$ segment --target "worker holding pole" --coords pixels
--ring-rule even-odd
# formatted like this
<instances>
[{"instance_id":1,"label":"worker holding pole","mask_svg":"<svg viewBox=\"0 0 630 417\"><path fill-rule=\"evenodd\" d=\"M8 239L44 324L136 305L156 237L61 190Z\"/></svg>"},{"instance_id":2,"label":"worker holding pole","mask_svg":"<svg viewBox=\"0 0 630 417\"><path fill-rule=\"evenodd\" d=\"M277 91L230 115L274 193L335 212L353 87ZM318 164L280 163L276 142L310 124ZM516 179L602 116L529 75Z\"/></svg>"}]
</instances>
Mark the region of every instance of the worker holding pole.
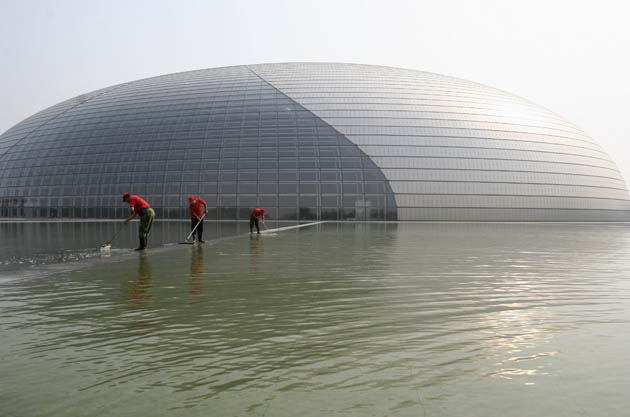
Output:
<instances>
[{"instance_id":1,"label":"worker holding pole","mask_svg":"<svg viewBox=\"0 0 630 417\"><path fill-rule=\"evenodd\" d=\"M192 237L194 242L195 236L196 233L197 237L197 241L200 243L206 243L202 238L203 232L203 218L205 217L204 210L206 215L208 212L207 203L202 199L198 197L196 198L193 196L188 196L191 219L191 223Z\"/></svg>"},{"instance_id":2,"label":"worker holding pole","mask_svg":"<svg viewBox=\"0 0 630 417\"><path fill-rule=\"evenodd\" d=\"M130 207L130 214L124 222L125 225L138 216L140 216L139 235L139 247L135 249L136 251L145 250L147 249L147 239L155 217L155 212L145 200L138 196L127 193L124 193L122 197L122 201L128 203Z\"/></svg>"},{"instance_id":3,"label":"worker holding pole","mask_svg":"<svg viewBox=\"0 0 630 417\"><path fill-rule=\"evenodd\" d=\"M261 220L263 225L264 225L266 210L260 208L256 208L251 212L250 217L250 234L252 234L254 225L256 226L257 232L259 235L260 233L259 220Z\"/></svg>"}]
</instances>

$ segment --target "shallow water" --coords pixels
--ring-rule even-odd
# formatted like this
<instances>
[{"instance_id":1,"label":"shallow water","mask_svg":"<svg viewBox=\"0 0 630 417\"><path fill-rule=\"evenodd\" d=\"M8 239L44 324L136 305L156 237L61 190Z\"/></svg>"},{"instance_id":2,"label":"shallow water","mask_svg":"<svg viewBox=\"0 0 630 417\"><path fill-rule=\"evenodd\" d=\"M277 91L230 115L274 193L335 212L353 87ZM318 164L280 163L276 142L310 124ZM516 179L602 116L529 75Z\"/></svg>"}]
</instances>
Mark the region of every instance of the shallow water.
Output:
<instances>
[{"instance_id":1,"label":"shallow water","mask_svg":"<svg viewBox=\"0 0 630 417\"><path fill-rule=\"evenodd\" d=\"M630 327L630 229L629 225L553 224L324 224L248 237L244 226L234 226L231 236L202 246L163 245L146 253L59 263L79 267L32 276L22 274L39 266L4 271L13 278L0 280L1 416L208 416L423 416L482 416L585 415L626 416L629 405Z\"/></svg>"},{"instance_id":2,"label":"shallow water","mask_svg":"<svg viewBox=\"0 0 630 417\"><path fill-rule=\"evenodd\" d=\"M77 267L77 261L96 261L100 259L128 255L131 250L138 246L138 220L124 226L122 221L79 221L57 222L28 221L24 222L6 221L0 223L0 279L12 276L11 271L22 271L17 275L23 275L25 270L31 275L43 271L47 274L49 269L65 269ZM148 241L149 247L154 249L186 242L190 231L190 223L186 221L156 221L152 228ZM205 222L203 237L210 241L249 233L248 222ZM267 221L268 227L285 227L296 223ZM111 242L109 248L103 248L107 242Z\"/></svg>"}]
</instances>

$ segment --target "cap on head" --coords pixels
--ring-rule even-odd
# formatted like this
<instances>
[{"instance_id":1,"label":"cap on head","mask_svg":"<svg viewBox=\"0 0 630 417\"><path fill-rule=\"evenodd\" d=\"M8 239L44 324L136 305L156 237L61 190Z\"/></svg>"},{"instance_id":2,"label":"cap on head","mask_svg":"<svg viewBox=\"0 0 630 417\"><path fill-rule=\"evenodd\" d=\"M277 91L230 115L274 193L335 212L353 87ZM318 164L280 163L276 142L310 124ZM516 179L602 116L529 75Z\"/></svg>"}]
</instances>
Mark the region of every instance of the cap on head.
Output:
<instances>
[{"instance_id":1,"label":"cap on head","mask_svg":"<svg viewBox=\"0 0 630 417\"><path fill-rule=\"evenodd\" d=\"M189 196L188 198L189 202L190 202L194 201L194 197L193 196Z\"/></svg>"},{"instance_id":2,"label":"cap on head","mask_svg":"<svg viewBox=\"0 0 630 417\"><path fill-rule=\"evenodd\" d=\"M130 196L130 194L129 193L124 193L122 197L122 201L126 201L126 198L127 200Z\"/></svg>"},{"instance_id":3,"label":"cap on head","mask_svg":"<svg viewBox=\"0 0 630 417\"><path fill-rule=\"evenodd\" d=\"M266 213L266 210L265 209L261 209L263 217Z\"/></svg>"}]
</instances>

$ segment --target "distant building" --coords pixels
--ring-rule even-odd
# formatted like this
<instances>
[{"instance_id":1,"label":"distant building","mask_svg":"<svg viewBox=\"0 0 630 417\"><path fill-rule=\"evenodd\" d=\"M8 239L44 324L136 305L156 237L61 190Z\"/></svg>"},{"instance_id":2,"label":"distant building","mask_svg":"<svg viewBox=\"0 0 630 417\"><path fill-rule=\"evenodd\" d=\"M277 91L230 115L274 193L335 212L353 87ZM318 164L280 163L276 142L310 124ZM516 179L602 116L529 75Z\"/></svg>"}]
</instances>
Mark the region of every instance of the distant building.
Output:
<instances>
[{"instance_id":1,"label":"distant building","mask_svg":"<svg viewBox=\"0 0 630 417\"><path fill-rule=\"evenodd\" d=\"M128 207L121 202L123 191L141 195L152 204L160 218L187 218L187 196L200 195L209 204L208 218L222 220L246 219L253 207L266 207L269 219L308 220L615 221L630 221L630 202L627 187L615 164L596 142L568 121L541 107L514 95L475 83L441 75L389 67L326 63L288 63L228 67L171 74L112 86L62 102L28 118L0 136L0 217L57 217L102 218L123 217Z\"/></svg>"}]
</instances>

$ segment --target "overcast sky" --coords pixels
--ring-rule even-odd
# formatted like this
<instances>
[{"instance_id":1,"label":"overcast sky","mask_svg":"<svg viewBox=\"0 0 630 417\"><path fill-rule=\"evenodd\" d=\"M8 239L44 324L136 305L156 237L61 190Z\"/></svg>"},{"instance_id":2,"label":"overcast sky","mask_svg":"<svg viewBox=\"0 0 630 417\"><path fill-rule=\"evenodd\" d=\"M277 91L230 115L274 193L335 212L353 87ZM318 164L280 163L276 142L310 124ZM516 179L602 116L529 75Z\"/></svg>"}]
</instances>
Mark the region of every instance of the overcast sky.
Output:
<instances>
[{"instance_id":1,"label":"overcast sky","mask_svg":"<svg viewBox=\"0 0 630 417\"><path fill-rule=\"evenodd\" d=\"M599 142L617 164L628 182L630 178L629 126L630 70L630 6L628 1L480 0L377 0L264 0L181 0L175 1L153 0L0 0L0 107L0 133L40 110L64 100L90 91L128 81L175 72L232 65L295 61L340 62L385 65L438 73L478 82L519 95L564 116Z\"/></svg>"}]
</instances>

